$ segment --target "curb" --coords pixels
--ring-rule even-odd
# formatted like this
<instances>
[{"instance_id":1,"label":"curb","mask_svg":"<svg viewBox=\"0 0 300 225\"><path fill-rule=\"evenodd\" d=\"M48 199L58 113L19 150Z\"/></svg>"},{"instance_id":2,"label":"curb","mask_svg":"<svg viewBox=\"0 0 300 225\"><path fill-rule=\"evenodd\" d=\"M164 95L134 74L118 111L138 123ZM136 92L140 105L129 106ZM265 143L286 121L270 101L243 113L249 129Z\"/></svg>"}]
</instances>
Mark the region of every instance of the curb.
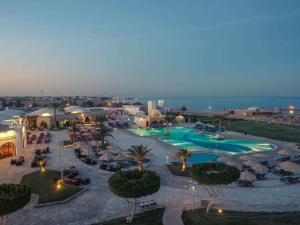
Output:
<instances>
[{"instance_id":1,"label":"curb","mask_svg":"<svg viewBox=\"0 0 300 225\"><path fill-rule=\"evenodd\" d=\"M64 200L60 201L52 202L48 203L38 204L33 207L37 208L46 207L51 206L63 204L68 202L72 200L81 194L87 191L89 189L87 188L83 188L83 189L75 194Z\"/></svg>"}]
</instances>

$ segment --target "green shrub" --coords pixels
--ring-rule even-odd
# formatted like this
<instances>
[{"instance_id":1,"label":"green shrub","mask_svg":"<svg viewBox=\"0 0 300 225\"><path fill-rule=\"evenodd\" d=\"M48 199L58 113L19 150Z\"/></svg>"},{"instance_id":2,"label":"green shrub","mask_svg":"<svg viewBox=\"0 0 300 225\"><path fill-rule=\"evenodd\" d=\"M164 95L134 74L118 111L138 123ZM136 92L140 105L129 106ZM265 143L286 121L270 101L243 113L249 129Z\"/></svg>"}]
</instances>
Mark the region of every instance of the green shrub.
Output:
<instances>
[{"instance_id":1,"label":"green shrub","mask_svg":"<svg viewBox=\"0 0 300 225\"><path fill-rule=\"evenodd\" d=\"M31 196L31 188L25 185L15 184L1 184L0 187L0 216L4 216L5 215L13 212L24 207L30 200Z\"/></svg>"}]
</instances>

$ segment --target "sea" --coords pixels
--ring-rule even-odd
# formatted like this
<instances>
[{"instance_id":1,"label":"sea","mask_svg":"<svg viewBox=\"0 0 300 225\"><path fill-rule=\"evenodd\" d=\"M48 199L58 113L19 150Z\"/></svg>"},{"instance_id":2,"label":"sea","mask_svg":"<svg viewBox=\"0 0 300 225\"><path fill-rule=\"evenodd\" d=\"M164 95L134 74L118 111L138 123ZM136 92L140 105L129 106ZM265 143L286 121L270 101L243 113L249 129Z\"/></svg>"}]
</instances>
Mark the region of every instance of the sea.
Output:
<instances>
[{"instance_id":1,"label":"sea","mask_svg":"<svg viewBox=\"0 0 300 225\"><path fill-rule=\"evenodd\" d=\"M295 109L300 109L300 97L225 97L223 96L219 97L213 96L215 97L203 97L205 96L197 97L166 97L160 96L162 97L143 97L138 99L138 101L145 102L149 100L154 100L163 99L166 107L174 109L178 109L184 106L189 110L204 110L210 108L214 110L242 109L246 109L250 107L258 107L262 109L269 109L278 108L287 109L291 106L297 107Z\"/></svg>"}]
</instances>

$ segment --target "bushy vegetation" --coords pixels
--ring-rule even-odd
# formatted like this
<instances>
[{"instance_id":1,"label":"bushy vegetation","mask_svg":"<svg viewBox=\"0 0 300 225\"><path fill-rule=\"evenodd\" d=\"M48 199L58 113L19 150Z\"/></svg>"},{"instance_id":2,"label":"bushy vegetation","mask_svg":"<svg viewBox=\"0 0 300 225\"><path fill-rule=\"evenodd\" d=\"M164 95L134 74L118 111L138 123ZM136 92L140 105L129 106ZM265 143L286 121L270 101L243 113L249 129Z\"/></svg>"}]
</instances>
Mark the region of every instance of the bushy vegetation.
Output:
<instances>
[{"instance_id":1,"label":"bushy vegetation","mask_svg":"<svg viewBox=\"0 0 300 225\"><path fill-rule=\"evenodd\" d=\"M5 215L13 212L24 207L30 200L31 196L31 190L29 186L17 184L1 184L0 187L0 216L4 216Z\"/></svg>"}]
</instances>

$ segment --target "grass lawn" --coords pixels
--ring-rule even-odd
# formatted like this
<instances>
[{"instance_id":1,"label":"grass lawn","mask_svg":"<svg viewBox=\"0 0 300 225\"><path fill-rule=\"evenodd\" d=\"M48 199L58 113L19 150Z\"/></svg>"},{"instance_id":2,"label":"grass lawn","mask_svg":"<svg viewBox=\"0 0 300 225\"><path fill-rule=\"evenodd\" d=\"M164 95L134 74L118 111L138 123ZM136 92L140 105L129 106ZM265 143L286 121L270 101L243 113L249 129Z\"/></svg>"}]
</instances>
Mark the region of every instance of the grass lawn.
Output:
<instances>
[{"instance_id":1,"label":"grass lawn","mask_svg":"<svg viewBox=\"0 0 300 225\"><path fill-rule=\"evenodd\" d=\"M229 211L224 211L221 215L216 212L212 212L210 215L206 216L206 212L205 209L197 209L193 211L195 212L189 211L183 211L182 218L185 225L298 225L300 220L300 213L244 213Z\"/></svg>"},{"instance_id":2,"label":"grass lawn","mask_svg":"<svg viewBox=\"0 0 300 225\"><path fill-rule=\"evenodd\" d=\"M150 211L144 212L146 213L137 214L133 221L132 225L163 225L162 221L163 211L164 213L164 208L159 208ZM124 218L116 220L110 221L109 221L97 224L98 225L128 225L125 218Z\"/></svg>"},{"instance_id":3,"label":"grass lawn","mask_svg":"<svg viewBox=\"0 0 300 225\"><path fill-rule=\"evenodd\" d=\"M181 167L182 166L172 165L166 165L172 174L177 176L181 176L190 177L190 169L188 166L185 172L183 173L182 174Z\"/></svg>"},{"instance_id":4,"label":"grass lawn","mask_svg":"<svg viewBox=\"0 0 300 225\"><path fill-rule=\"evenodd\" d=\"M38 194L39 196L39 204L65 200L68 198L81 190L81 188L64 185L61 190L57 191L56 189L55 182L60 179L60 171L47 170L44 172L38 171L25 175L22 179L21 184L25 184L31 186L32 192Z\"/></svg>"},{"instance_id":5,"label":"grass lawn","mask_svg":"<svg viewBox=\"0 0 300 225\"><path fill-rule=\"evenodd\" d=\"M241 120L235 119L231 119L229 123L226 122L225 129L227 130L234 131L242 133L246 132L249 134L257 136L279 140L300 143L300 126L285 125L277 124L272 124L260 122ZM218 121L216 118L210 117L198 117L198 119L202 122L208 123L212 123L218 126Z\"/></svg>"},{"instance_id":6,"label":"grass lawn","mask_svg":"<svg viewBox=\"0 0 300 225\"><path fill-rule=\"evenodd\" d=\"M276 124L270 124L266 123L249 121L241 120L232 120L231 119L230 124L226 124L226 129L228 130L240 132L242 133L246 131L249 134L278 140L289 141L299 143L300 141L300 127L296 126L292 126Z\"/></svg>"}]
</instances>

